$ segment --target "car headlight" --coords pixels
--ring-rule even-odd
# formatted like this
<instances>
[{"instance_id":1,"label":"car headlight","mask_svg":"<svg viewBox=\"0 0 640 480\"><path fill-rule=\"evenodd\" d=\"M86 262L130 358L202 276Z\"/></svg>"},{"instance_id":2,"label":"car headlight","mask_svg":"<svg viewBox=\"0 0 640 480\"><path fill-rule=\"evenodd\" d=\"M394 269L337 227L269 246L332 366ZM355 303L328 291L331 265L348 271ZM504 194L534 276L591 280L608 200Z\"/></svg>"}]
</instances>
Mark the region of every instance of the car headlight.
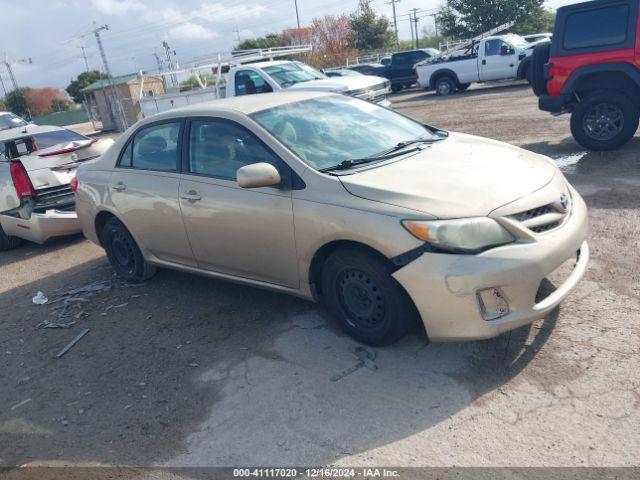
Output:
<instances>
[{"instance_id":1,"label":"car headlight","mask_svg":"<svg viewBox=\"0 0 640 480\"><path fill-rule=\"evenodd\" d=\"M413 236L437 248L454 253L477 253L498 246L514 242L515 238L496 221L486 217L477 218L429 221L420 221L406 220L401 223Z\"/></svg>"}]
</instances>

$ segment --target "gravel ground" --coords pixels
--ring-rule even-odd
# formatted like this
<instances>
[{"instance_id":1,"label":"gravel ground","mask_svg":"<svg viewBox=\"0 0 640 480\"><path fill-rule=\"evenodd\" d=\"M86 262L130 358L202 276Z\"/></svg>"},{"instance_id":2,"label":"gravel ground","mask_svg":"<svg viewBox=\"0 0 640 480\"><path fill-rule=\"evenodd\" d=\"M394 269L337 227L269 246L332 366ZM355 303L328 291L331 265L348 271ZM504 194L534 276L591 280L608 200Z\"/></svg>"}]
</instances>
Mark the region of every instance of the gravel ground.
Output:
<instances>
[{"instance_id":1,"label":"gravel ground","mask_svg":"<svg viewBox=\"0 0 640 480\"><path fill-rule=\"evenodd\" d=\"M571 139L566 116L556 118L539 111L529 88L518 84L478 88L444 99L416 90L393 95L395 109L438 127L496 138L553 157L590 206L592 260L586 277L568 300L547 319L489 341L428 345L418 333L389 348L369 350L376 358L335 382L341 373L358 363L358 345L340 333L322 308L295 298L172 271L162 271L145 286L133 287L115 280L102 250L80 237L61 239L45 246L27 245L0 255L0 385L0 465L76 465L199 466L262 464L268 465L513 466L638 466L640 386L640 137L615 153L587 153ZM63 329L37 329L43 321L56 321L61 298L69 298L75 324ZM91 330L61 360L53 357L86 327ZM40 290L50 298L47 305L34 305L30 299ZM88 285L95 291L64 293Z\"/></svg>"}]
</instances>

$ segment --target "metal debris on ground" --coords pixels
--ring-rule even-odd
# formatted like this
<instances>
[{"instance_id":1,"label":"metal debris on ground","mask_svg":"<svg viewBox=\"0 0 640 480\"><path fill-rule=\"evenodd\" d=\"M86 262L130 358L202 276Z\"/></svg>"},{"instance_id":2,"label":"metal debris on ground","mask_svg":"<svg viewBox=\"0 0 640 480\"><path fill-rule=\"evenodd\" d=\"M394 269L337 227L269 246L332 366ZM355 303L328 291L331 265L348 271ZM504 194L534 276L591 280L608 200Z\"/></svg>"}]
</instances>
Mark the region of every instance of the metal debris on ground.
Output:
<instances>
[{"instance_id":1,"label":"metal debris on ground","mask_svg":"<svg viewBox=\"0 0 640 480\"><path fill-rule=\"evenodd\" d=\"M57 354L55 358L59 359L60 358L64 355L81 339L90 331L90 329L86 329L81 332L68 344Z\"/></svg>"},{"instance_id":2,"label":"metal debris on ground","mask_svg":"<svg viewBox=\"0 0 640 480\"><path fill-rule=\"evenodd\" d=\"M362 346L358 346L352 350L352 353L358 361L356 364L337 374L330 378L331 382L335 382L347 376L364 367L374 371L378 369L378 368L375 362L376 355L375 351Z\"/></svg>"},{"instance_id":3,"label":"metal debris on ground","mask_svg":"<svg viewBox=\"0 0 640 480\"><path fill-rule=\"evenodd\" d=\"M32 298L32 302L35 304L40 305L46 304L48 302L48 298L45 296L43 292L39 291L38 291L36 295Z\"/></svg>"},{"instance_id":4,"label":"metal debris on ground","mask_svg":"<svg viewBox=\"0 0 640 480\"><path fill-rule=\"evenodd\" d=\"M32 398L28 398L11 407L11 409L12 411L22 406L31 402L32 402Z\"/></svg>"}]
</instances>

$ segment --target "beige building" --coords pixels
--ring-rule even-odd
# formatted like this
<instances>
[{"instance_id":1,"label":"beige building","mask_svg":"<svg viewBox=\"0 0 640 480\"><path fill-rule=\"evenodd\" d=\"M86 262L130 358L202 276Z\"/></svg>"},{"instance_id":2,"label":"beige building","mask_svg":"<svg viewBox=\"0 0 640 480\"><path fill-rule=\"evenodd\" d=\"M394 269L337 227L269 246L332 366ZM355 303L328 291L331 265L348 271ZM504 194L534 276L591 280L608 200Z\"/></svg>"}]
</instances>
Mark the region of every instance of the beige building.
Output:
<instances>
[{"instance_id":1,"label":"beige building","mask_svg":"<svg viewBox=\"0 0 640 480\"><path fill-rule=\"evenodd\" d=\"M165 93L162 77L147 76L142 79L136 74L131 74L105 79L101 79L84 88L82 92L88 109L93 119L102 122L102 130L117 130L122 131L142 118L139 102L140 94L140 82L143 81L142 90L144 96L159 95Z\"/></svg>"}]
</instances>

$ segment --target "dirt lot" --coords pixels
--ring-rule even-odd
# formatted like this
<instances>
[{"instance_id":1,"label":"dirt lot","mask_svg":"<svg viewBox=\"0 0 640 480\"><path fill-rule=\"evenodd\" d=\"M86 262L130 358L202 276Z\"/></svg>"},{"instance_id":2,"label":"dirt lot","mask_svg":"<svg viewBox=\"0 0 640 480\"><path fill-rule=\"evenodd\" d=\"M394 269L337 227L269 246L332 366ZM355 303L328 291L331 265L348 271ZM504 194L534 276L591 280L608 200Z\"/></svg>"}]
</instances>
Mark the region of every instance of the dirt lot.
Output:
<instances>
[{"instance_id":1,"label":"dirt lot","mask_svg":"<svg viewBox=\"0 0 640 480\"><path fill-rule=\"evenodd\" d=\"M514 85L474 89L444 100L418 90L394 95L394 106L404 113L443 128L492 137L553 157L590 205L592 263L577 291L550 318L488 342L428 345L418 333L389 348L369 350L375 360L347 375L341 374L358 363L358 345L340 333L320 307L290 297L171 271L162 271L145 286L131 287L115 280L102 250L79 237L60 240L45 246L26 245L0 256L0 385L0 465L65 463L174 466L320 464L365 465L605 466L638 465L640 446L640 151L640 137L616 153L585 153L570 137L567 117L555 118L537 110L537 103L527 86ZM90 284L96 291L71 293L75 324L66 329L37 329L40 322L57 319L60 294ZM60 360L53 357L85 327L91 331ZM30 299L40 290L51 299L48 305L34 305Z\"/></svg>"}]
</instances>

